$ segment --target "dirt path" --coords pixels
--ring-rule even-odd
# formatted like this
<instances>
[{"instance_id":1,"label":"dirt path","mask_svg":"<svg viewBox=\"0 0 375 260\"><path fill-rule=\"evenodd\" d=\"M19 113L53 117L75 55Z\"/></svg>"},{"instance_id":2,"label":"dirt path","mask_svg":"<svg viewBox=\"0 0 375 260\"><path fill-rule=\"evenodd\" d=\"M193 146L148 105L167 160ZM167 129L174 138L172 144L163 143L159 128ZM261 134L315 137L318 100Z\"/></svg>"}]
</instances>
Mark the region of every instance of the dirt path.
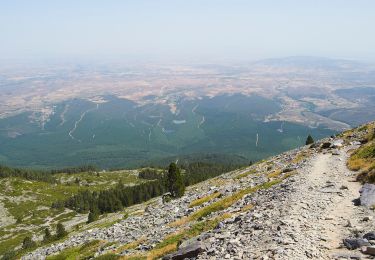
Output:
<instances>
[{"instance_id":1,"label":"dirt path","mask_svg":"<svg viewBox=\"0 0 375 260\"><path fill-rule=\"evenodd\" d=\"M307 239L313 247L317 247L320 250L314 252L313 248L304 252L308 258L333 259L338 255L347 254L348 250L340 248L342 239L350 235L350 227L357 225L359 221L363 218L364 212L362 208L354 206L352 200L359 197L360 184L354 181L354 173L347 169L346 164L347 155L346 150L342 150L339 155L325 154L318 154L303 171L301 174L303 184L297 187L296 196L289 212L290 215L283 220L289 223L296 234L294 247L301 248L305 248Z\"/></svg>"}]
</instances>

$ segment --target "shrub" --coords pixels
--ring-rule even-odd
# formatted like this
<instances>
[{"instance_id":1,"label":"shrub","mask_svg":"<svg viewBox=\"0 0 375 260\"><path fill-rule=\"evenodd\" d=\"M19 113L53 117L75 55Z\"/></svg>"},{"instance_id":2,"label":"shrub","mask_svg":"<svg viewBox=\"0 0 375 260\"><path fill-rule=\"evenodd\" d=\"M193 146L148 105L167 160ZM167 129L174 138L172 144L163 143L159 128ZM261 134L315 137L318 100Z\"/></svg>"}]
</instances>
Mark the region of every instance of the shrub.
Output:
<instances>
[{"instance_id":1,"label":"shrub","mask_svg":"<svg viewBox=\"0 0 375 260\"><path fill-rule=\"evenodd\" d=\"M114 260L119 259L119 256L118 256L114 254L107 254L99 256L93 259L97 260Z\"/></svg>"},{"instance_id":2,"label":"shrub","mask_svg":"<svg viewBox=\"0 0 375 260\"><path fill-rule=\"evenodd\" d=\"M22 246L23 249L28 249L32 248L36 246L36 242L32 240L33 239L29 236L26 236L23 241Z\"/></svg>"},{"instance_id":3,"label":"shrub","mask_svg":"<svg viewBox=\"0 0 375 260\"><path fill-rule=\"evenodd\" d=\"M1 259L4 260L11 260L16 259L16 252L14 250L10 250L6 252L5 252L2 257Z\"/></svg>"},{"instance_id":4,"label":"shrub","mask_svg":"<svg viewBox=\"0 0 375 260\"><path fill-rule=\"evenodd\" d=\"M46 228L44 231L45 234L44 235L43 241L46 242L50 240L51 238L51 234L49 228Z\"/></svg>"}]
</instances>

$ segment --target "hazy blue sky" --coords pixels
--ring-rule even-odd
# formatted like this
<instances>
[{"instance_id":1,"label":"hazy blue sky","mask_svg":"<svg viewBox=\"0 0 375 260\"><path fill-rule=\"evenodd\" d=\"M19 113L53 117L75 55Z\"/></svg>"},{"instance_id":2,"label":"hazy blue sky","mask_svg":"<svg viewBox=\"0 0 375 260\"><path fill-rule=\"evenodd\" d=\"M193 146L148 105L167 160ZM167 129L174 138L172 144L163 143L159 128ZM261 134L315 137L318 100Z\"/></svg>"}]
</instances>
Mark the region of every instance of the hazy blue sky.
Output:
<instances>
[{"instance_id":1,"label":"hazy blue sky","mask_svg":"<svg viewBox=\"0 0 375 260\"><path fill-rule=\"evenodd\" d=\"M375 0L261 0L257 1L247 0L134 0L130 1L122 0L63 0L59 1L39 0L0 0L0 58L23 57L75 57L84 56L111 57L121 55L130 55L134 57L163 57L167 59L181 58L206 59L223 59L228 58L252 59L296 55L304 55L338 57L375 60Z\"/></svg>"}]
</instances>

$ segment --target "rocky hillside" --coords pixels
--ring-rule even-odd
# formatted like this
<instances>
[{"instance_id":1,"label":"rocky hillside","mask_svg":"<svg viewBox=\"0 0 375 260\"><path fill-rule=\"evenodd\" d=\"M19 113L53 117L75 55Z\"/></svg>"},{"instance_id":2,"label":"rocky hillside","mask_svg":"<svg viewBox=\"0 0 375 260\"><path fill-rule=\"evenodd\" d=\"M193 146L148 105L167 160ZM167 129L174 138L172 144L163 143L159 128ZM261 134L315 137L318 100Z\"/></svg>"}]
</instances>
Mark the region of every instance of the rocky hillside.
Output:
<instances>
[{"instance_id":1,"label":"rocky hillside","mask_svg":"<svg viewBox=\"0 0 375 260\"><path fill-rule=\"evenodd\" d=\"M375 253L375 228L373 206L375 202L375 186L367 183L359 194L362 184L357 181L357 172L348 169L346 165L350 155L361 146L366 146L367 139L375 124L371 123L333 138L324 139L315 144L290 151L257 163L249 167L237 170L189 187L182 198L165 202L160 197L139 205L128 208L129 216L113 223L103 226L90 224L85 231L73 232L64 240L38 249L24 256L23 259L81 259L85 258L114 259L247 259L351 259L371 258Z\"/></svg>"}]
</instances>

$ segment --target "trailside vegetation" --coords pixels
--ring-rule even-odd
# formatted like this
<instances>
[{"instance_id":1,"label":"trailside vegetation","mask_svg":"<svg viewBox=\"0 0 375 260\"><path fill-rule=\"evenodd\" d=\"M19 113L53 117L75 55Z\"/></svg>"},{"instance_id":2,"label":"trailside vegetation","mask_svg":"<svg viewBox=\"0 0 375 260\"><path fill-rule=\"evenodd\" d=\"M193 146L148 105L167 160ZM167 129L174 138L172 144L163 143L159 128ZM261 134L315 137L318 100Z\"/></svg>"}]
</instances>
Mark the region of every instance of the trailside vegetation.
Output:
<instances>
[{"instance_id":1,"label":"trailside vegetation","mask_svg":"<svg viewBox=\"0 0 375 260\"><path fill-rule=\"evenodd\" d=\"M364 142L366 142L354 152L350 157L347 163L349 169L360 172L357 176L357 180L363 183L375 183L375 125L368 125L365 129L367 132Z\"/></svg>"},{"instance_id":2,"label":"trailside vegetation","mask_svg":"<svg viewBox=\"0 0 375 260\"><path fill-rule=\"evenodd\" d=\"M141 171L140 175L151 180L135 186L125 186L120 182L115 186L106 190L98 191L81 190L75 195L65 200L56 201L52 205L53 208L61 208L65 207L76 211L79 213L84 213L93 212L90 217L90 221L95 221L96 217L94 213L96 211L100 214L115 212L121 210L125 207L144 202L152 198L163 195L167 192L171 193L172 197L178 197L183 195L186 186L191 185L208 179L237 168L233 165L222 165L207 163L201 163L197 162L182 166L181 169L174 163L170 164L166 173L155 169L149 169Z\"/></svg>"}]
</instances>

